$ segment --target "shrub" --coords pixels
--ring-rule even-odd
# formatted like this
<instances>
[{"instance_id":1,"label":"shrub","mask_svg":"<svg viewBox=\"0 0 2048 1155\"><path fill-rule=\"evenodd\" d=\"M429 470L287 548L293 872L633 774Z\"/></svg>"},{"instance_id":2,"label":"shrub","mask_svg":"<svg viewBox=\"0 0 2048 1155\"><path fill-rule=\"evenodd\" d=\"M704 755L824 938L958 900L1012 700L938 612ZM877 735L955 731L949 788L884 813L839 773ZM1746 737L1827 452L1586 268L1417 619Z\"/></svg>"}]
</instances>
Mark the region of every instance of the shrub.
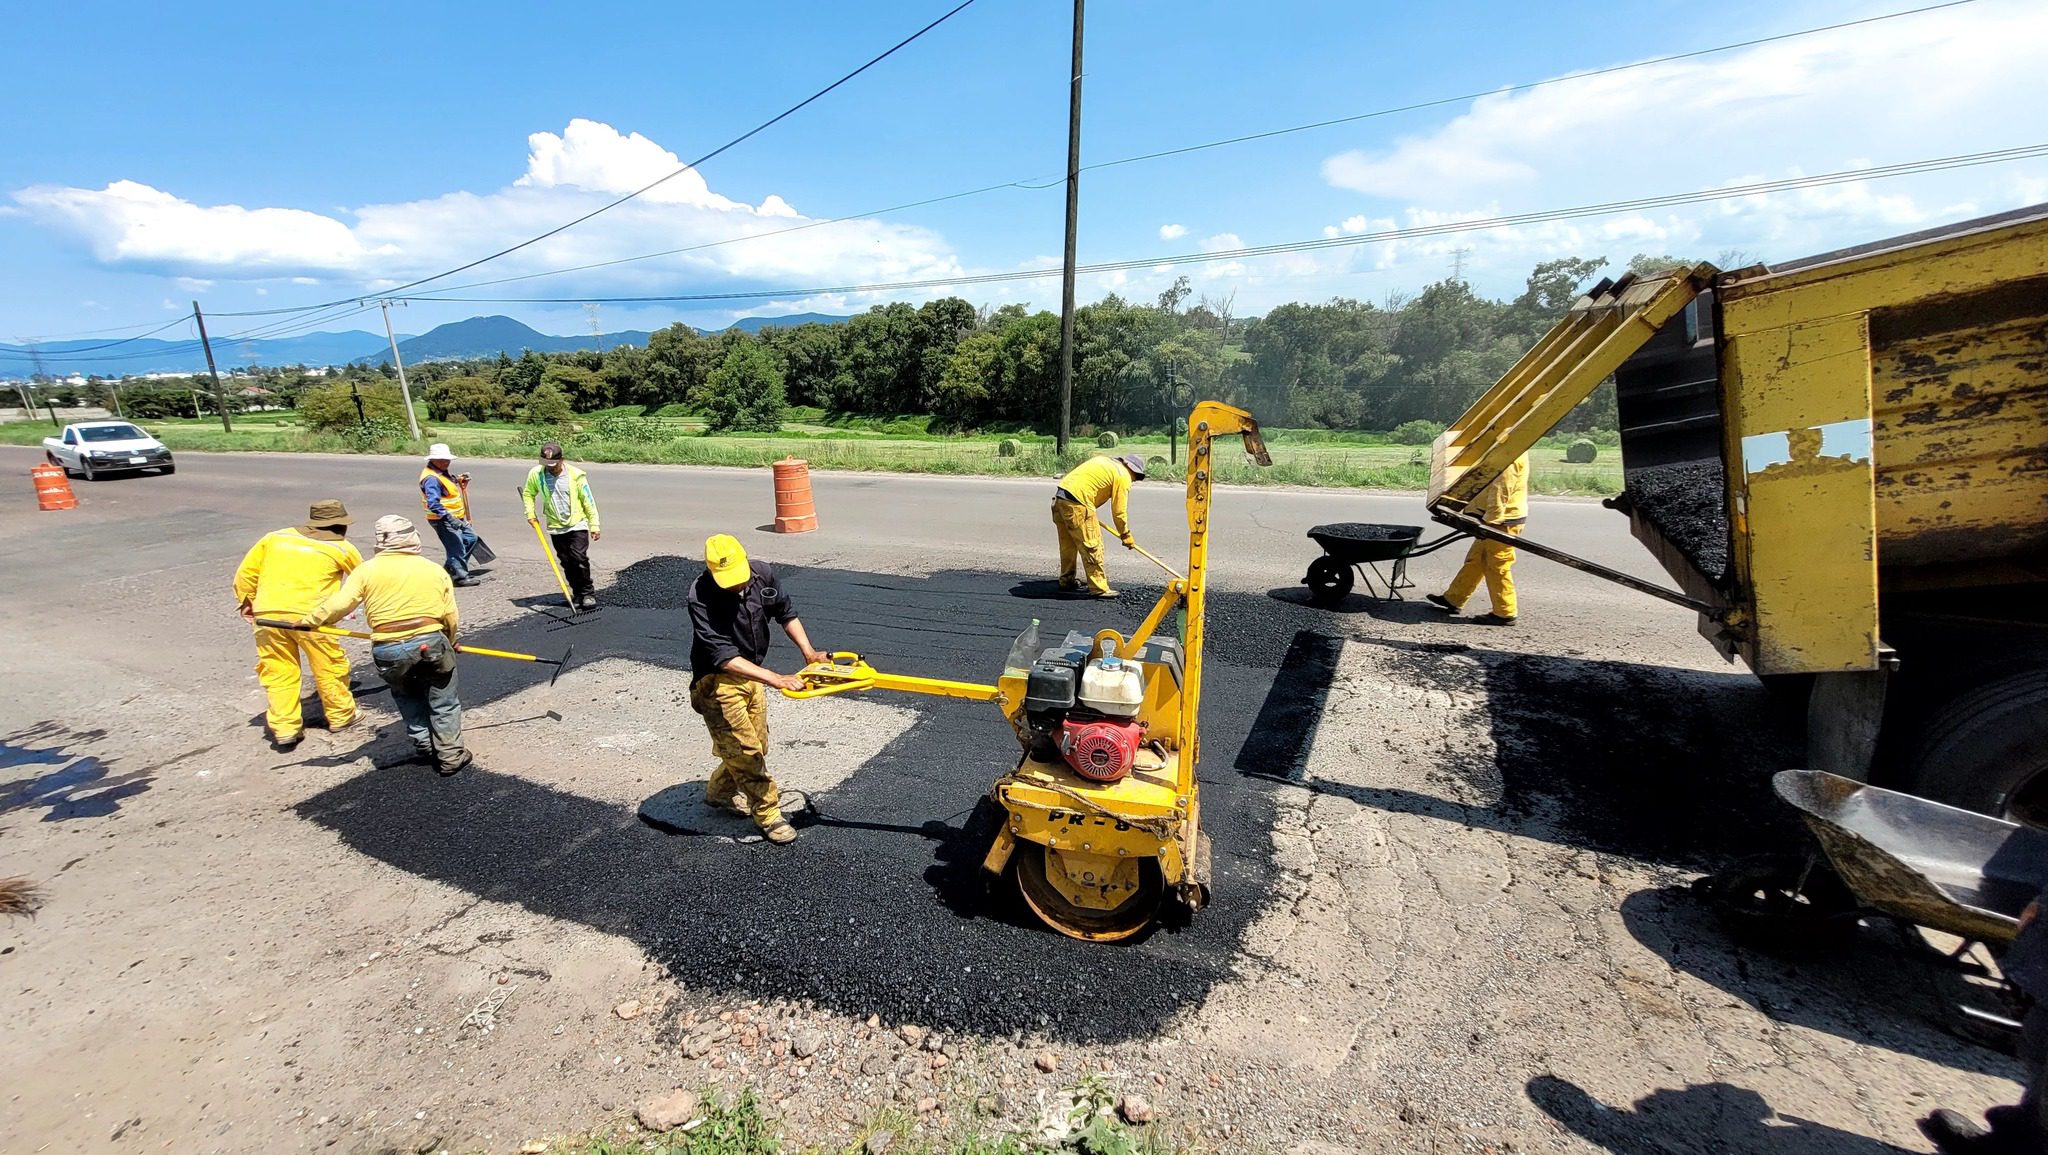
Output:
<instances>
[{"instance_id":1,"label":"shrub","mask_svg":"<svg viewBox=\"0 0 2048 1155\"><path fill-rule=\"evenodd\" d=\"M707 378L703 401L709 431L714 433L729 430L772 432L779 430L786 405L783 378L773 356L754 341L734 345L723 361Z\"/></svg>"},{"instance_id":2,"label":"shrub","mask_svg":"<svg viewBox=\"0 0 2048 1155\"><path fill-rule=\"evenodd\" d=\"M997 446L998 457L1013 458L1019 455L1021 448L1021 444L1016 438L1006 438L999 442Z\"/></svg>"},{"instance_id":3,"label":"shrub","mask_svg":"<svg viewBox=\"0 0 2048 1155\"><path fill-rule=\"evenodd\" d=\"M1179 470L1163 456L1154 455L1147 459L1147 476L1153 478L1165 478L1174 476Z\"/></svg>"},{"instance_id":4,"label":"shrub","mask_svg":"<svg viewBox=\"0 0 2048 1155\"><path fill-rule=\"evenodd\" d=\"M458 425L468 423L469 419L466 414L459 412L449 412L441 418L445 423Z\"/></svg>"},{"instance_id":5,"label":"shrub","mask_svg":"<svg viewBox=\"0 0 2048 1155\"><path fill-rule=\"evenodd\" d=\"M387 420L403 430L405 422L404 405L398 388L394 382L374 381L357 384L363 406L360 416L349 383L345 381L305 391L299 401L298 412L308 428L317 431L343 431L360 428L365 420L373 424Z\"/></svg>"},{"instance_id":6,"label":"shrub","mask_svg":"<svg viewBox=\"0 0 2048 1155\"><path fill-rule=\"evenodd\" d=\"M432 382L425 388L425 401L429 416L437 420L446 419L450 413L458 412L482 420L511 418L515 413L516 404L496 381L473 375L462 375Z\"/></svg>"},{"instance_id":7,"label":"shrub","mask_svg":"<svg viewBox=\"0 0 2048 1155\"><path fill-rule=\"evenodd\" d=\"M531 391L527 398L525 422L535 425L565 425L574 415L572 406L566 394L553 381L544 381Z\"/></svg>"},{"instance_id":8,"label":"shrub","mask_svg":"<svg viewBox=\"0 0 2048 1155\"><path fill-rule=\"evenodd\" d=\"M579 431L592 440L647 444L669 439L673 434L656 420L618 412L607 412L593 416L586 429Z\"/></svg>"},{"instance_id":9,"label":"shrub","mask_svg":"<svg viewBox=\"0 0 2048 1155\"><path fill-rule=\"evenodd\" d=\"M352 422L337 431L352 451L364 453L391 453L406 441L409 430L399 418L387 417L372 417L367 423Z\"/></svg>"},{"instance_id":10,"label":"shrub","mask_svg":"<svg viewBox=\"0 0 2048 1155\"><path fill-rule=\"evenodd\" d=\"M1119 443L1118 435L1112 431L1103 431L1096 437L1096 445L1101 448L1116 448Z\"/></svg>"},{"instance_id":11,"label":"shrub","mask_svg":"<svg viewBox=\"0 0 2048 1155\"><path fill-rule=\"evenodd\" d=\"M1444 432L1446 427L1440 423L1419 419L1406 422L1398 426L1390 433L1389 438L1394 444L1409 445L1429 445Z\"/></svg>"},{"instance_id":12,"label":"shrub","mask_svg":"<svg viewBox=\"0 0 2048 1155\"><path fill-rule=\"evenodd\" d=\"M1582 464L1595 462L1598 452L1598 446L1591 440L1583 437L1574 440L1565 448L1564 459L1567 463Z\"/></svg>"}]
</instances>

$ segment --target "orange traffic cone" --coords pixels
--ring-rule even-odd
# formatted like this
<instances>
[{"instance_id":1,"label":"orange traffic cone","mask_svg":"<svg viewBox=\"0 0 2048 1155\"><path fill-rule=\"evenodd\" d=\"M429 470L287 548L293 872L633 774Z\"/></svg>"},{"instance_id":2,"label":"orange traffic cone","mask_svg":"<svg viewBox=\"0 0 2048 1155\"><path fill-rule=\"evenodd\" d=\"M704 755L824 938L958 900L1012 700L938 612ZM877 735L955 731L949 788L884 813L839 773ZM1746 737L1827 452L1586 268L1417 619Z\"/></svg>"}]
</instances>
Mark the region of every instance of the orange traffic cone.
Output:
<instances>
[{"instance_id":1,"label":"orange traffic cone","mask_svg":"<svg viewBox=\"0 0 2048 1155\"><path fill-rule=\"evenodd\" d=\"M806 461L792 456L773 464L775 500L775 531L781 533L799 533L815 531L818 527Z\"/></svg>"},{"instance_id":2,"label":"orange traffic cone","mask_svg":"<svg viewBox=\"0 0 2048 1155\"><path fill-rule=\"evenodd\" d=\"M70 487L64 470L57 466L45 464L36 466L31 470L40 510L70 510L77 506L77 500Z\"/></svg>"}]
</instances>

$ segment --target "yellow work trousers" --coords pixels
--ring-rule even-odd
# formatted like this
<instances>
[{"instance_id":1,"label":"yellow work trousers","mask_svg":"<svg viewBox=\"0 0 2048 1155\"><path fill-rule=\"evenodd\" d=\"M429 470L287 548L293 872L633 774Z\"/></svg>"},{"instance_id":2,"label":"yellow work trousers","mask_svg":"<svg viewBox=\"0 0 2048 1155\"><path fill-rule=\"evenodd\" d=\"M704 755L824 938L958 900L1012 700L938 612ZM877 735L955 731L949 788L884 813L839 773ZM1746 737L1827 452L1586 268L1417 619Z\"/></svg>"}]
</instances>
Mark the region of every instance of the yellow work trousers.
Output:
<instances>
[{"instance_id":1,"label":"yellow work trousers","mask_svg":"<svg viewBox=\"0 0 2048 1155\"><path fill-rule=\"evenodd\" d=\"M349 688L350 663L337 639L326 635L256 626L254 632L257 651L256 674L268 697L266 721L273 740L288 741L302 733L301 688L301 656L310 671L330 729L348 725L356 715L356 704Z\"/></svg>"},{"instance_id":2,"label":"yellow work trousers","mask_svg":"<svg viewBox=\"0 0 2048 1155\"><path fill-rule=\"evenodd\" d=\"M1082 566L1088 589L1099 594L1108 592L1110 588L1107 581L1100 523L1093 508L1074 501L1054 499L1050 512L1057 532L1060 555L1060 583L1067 586L1077 585L1076 572L1077 557Z\"/></svg>"},{"instance_id":3,"label":"yellow work trousers","mask_svg":"<svg viewBox=\"0 0 2048 1155\"><path fill-rule=\"evenodd\" d=\"M1511 619L1517 616L1518 606L1511 570L1517 552L1514 546L1481 538L1473 541L1462 566L1444 594L1446 600L1459 609L1471 598L1483 580L1489 592L1492 613L1499 617ZM1497 527L1514 536L1521 536L1522 526Z\"/></svg>"},{"instance_id":4,"label":"yellow work trousers","mask_svg":"<svg viewBox=\"0 0 2048 1155\"><path fill-rule=\"evenodd\" d=\"M707 799L715 806L724 806L735 793L744 794L755 823L765 828L782 821L778 787L766 769L768 734L765 686L737 675L714 673L699 678L692 684L691 705L705 720L719 764L706 785Z\"/></svg>"}]
</instances>

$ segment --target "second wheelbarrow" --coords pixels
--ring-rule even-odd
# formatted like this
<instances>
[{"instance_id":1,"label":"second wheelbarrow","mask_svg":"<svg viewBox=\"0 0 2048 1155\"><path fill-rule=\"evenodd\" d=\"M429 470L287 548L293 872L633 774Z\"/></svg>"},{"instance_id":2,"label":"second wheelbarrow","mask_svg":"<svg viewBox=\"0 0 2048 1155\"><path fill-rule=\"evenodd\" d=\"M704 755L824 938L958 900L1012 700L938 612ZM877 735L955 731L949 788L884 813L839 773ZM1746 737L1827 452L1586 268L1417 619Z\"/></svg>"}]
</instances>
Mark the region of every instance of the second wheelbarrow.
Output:
<instances>
[{"instance_id":1,"label":"second wheelbarrow","mask_svg":"<svg viewBox=\"0 0 2048 1155\"><path fill-rule=\"evenodd\" d=\"M1417 544L1424 530L1420 526L1365 523L1330 523L1311 528L1306 535L1321 547L1325 554L1312 561L1303 580L1315 605L1327 607L1337 605L1354 587L1354 572L1363 580L1367 597L1402 599L1401 590L1414 588L1404 569L1409 558L1424 555L1466 535L1458 530L1429 542ZM1375 578L1384 593L1375 592ZM1381 563L1390 566L1386 573L1380 570Z\"/></svg>"}]
</instances>

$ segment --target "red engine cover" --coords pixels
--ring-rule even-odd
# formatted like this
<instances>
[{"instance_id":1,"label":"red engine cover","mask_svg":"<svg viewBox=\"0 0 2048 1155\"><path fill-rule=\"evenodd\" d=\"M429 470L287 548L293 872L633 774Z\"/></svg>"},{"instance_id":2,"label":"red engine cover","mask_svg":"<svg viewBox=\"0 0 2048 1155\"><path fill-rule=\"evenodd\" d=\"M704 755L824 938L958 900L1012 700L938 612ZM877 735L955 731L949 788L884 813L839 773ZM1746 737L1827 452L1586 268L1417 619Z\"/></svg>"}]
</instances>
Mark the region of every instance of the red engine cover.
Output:
<instances>
[{"instance_id":1,"label":"red engine cover","mask_svg":"<svg viewBox=\"0 0 2048 1155\"><path fill-rule=\"evenodd\" d=\"M1063 721L1060 748L1068 764L1080 775L1093 781L1108 783L1120 780L1131 771L1144 729L1141 723L1100 721L1080 722Z\"/></svg>"}]
</instances>

